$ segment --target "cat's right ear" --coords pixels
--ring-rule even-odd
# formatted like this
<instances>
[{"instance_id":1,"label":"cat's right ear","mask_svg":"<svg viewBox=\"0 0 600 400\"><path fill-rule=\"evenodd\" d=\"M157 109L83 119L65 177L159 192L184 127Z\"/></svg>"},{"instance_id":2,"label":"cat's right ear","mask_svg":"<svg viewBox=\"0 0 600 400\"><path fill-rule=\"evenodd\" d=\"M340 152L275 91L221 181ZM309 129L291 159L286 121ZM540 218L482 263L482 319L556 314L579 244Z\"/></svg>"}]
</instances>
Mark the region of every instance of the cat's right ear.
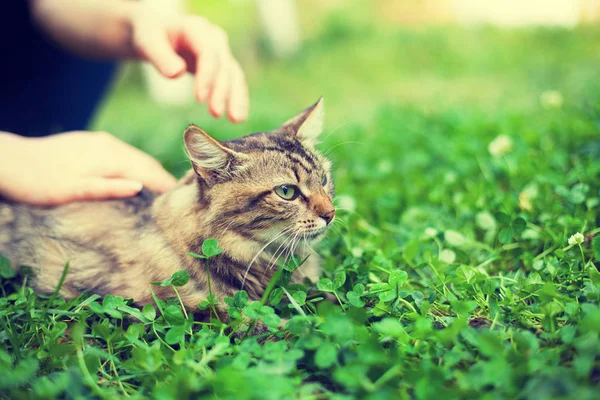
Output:
<instances>
[{"instance_id":1,"label":"cat's right ear","mask_svg":"<svg viewBox=\"0 0 600 400\"><path fill-rule=\"evenodd\" d=\"M230 149L198 127L192 124L188 126L184 134L184 140L186 151L196 174L209 184L213 183L216 178L229 176L242 157L240 154Z\"/></svg>"}]
</instances>

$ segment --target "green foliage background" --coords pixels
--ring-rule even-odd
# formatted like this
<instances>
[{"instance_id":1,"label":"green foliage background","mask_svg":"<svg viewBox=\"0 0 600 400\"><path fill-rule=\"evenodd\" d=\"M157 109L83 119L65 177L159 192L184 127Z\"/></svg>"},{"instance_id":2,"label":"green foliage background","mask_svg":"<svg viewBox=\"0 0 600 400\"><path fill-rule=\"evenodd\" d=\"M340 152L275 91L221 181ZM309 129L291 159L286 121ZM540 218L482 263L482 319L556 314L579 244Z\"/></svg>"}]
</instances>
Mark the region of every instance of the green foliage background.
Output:
<instances>
[{"instance_id":1,"label":"green foliage background","mask_svg":"<svg viewBox=\"0 0 600 400\"><path fill-rule=\"evenodd\" d=\"M314 286L286 285L287 269L264 303L249 301L242 291L231 299L208 299L201 308L225 303L233 320L230 326L195 321L185 315L176 299L137 311L119 297L82 296L68 303L57 296L37 296L0 261L0 393L3 398L210 398L311 399L466 398L597 399L600 377L600 235L598 210L600 201L600 54L597 28L500 30L485 27L404 29L384 25L351 10L328 16L308 37L300 54L285 60L270 58L267 46L236 24L240 17L214 12L225 26L231 25L233 47L245 66L251 89L251 118L240 127L211 119L201 107L166 108L154 104L143 90L136 67L127 67L93 126L114 133L158 158L177 175L187 169L180 138L186 124L194 122L221 139L272 128L324 95L328 114L322 149L333 160L340 220L320 247L325 269L323 279ZM243 334L258 319L272 328L270 341ZM503 134L513 143L501 154L491 154L488 145ZM187 281L181 274L163 285L181 286ZM568 237L583 232L583 243L568 244ZM277 328L281 317L289 320L283 329ZM320 300L327 294L336 300Z\"/></svg>"}]
</instances>

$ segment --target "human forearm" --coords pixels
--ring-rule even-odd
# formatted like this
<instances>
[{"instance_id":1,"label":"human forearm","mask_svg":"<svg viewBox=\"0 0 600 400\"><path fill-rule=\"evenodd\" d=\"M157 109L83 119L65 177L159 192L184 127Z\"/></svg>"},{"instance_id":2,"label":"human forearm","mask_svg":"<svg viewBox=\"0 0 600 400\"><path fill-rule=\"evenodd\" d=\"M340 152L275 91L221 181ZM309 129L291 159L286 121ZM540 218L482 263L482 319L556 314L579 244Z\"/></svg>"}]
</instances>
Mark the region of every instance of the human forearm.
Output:
<instances>
[{"instance_id":1,"label":"human forearm","mask_svg":"<svg viewBox=\"0 0 600 400\"><path fill-rule=\"evenodd\" d=\"M124 0L29 0L31 5L32 18L38 26L60 45L72 51L84 56L96 58L108 58L137 57L132 38L132 18L136 13L141 11L140 5L136 2Z\"/></svg>"}]
</instances>

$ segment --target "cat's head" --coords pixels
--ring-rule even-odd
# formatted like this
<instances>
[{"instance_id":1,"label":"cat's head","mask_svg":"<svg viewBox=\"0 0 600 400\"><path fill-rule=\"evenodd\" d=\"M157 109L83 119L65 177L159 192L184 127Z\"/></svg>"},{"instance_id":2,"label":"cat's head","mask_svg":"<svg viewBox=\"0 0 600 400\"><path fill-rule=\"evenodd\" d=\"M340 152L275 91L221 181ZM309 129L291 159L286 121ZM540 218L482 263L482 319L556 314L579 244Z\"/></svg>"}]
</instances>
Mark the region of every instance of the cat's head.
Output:
<instances>
[{"instance_id":1,"label":"cat's head","mask_svg":"<svg viewBox=\"0 0 600 400\"><path fill-rule=\"evenodd\" d=\"M211 231L216 234L220 231L233 231L248 239L260 242L282 243L293 238L314 241L322 236L335 217L335 209L333 205L334 187L331 177L330 162L314 148L322 131L324 112L322 98L316 103L272 132L261 132L225 142L219 142L194 125L189 126L184 135L185 146L202 191L209 205L206 212L210 213Z\"/></svg>"}]
</instances>

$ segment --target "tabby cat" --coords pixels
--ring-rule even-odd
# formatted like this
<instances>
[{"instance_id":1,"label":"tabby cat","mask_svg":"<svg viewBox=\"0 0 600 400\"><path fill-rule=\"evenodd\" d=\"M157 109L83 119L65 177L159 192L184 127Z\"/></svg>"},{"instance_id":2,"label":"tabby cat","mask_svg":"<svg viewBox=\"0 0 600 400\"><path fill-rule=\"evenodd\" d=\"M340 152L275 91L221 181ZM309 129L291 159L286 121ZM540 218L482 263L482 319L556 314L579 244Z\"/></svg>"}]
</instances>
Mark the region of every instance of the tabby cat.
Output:
<instances>
[{"instance_id":1,"label":"tabby cat","mask_svg":"<svg viewBox=\"0 0 600 400\"><path fill-rule=\"evenodd\" d=\"M151 302L150 283L167 279L175 272L184 269L189 272L190 282L178 290L185 307L192 310L208 295L206 268L203 261L189 256L189 252L201 254L201 245L206 238L216 238L224 251L210 260L211 289L218 298L228 297L243 287L251 299L259 299L276 268L272 266L281 255L287 256L306 242L314 242L322 237L335 215L333 203L334 190L330 172L330 162L314 149L323 124L323 104L322 99L274 131L257 133L221 143L196 126L190 125L184 133L184 143L193 168L181 179L173 190L159 196L145 190L132 199L82 202L51 208L41 208L0 201L0 252L8 257L16 268L25 265L34 269L34 289L49 294L57 287L66 262L71 265L60 293L69 299L85 291L102 295L109 294L130 298L139 306ZM294 280L315 279L319 275L318 259L313 254L294 274ZM172 288L154 286L153 290L162 298L173 296Z\"/></svg>"}]
</instances>

